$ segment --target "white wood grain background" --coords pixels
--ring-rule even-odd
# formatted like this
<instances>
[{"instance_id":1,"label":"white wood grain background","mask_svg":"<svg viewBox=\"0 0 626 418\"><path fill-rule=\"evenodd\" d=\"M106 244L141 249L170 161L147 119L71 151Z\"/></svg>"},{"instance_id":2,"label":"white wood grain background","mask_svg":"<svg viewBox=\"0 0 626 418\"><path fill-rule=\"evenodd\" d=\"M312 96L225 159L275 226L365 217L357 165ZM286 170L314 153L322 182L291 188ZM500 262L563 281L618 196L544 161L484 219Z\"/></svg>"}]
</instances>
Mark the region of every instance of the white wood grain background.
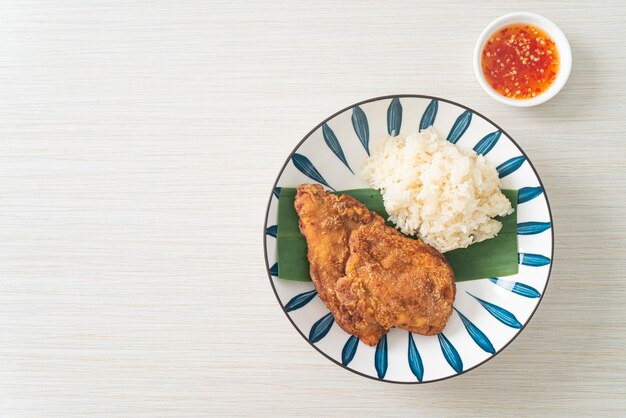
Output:
<instances>
[{"instance_id":1,"label":"white wood grain background","mask_svg":"<svg viewBox=\"0 0 626 418\"><path fill-rule=\"evenodd\" d=\"M626 209L626 44L626 9L622 1L395 1L80 1L4 1L0 3L0 411L1 417L138 416L546 416L550 415L617 416L626 414ZM526 330L499 357L463 376L436 384L405 386L378 383L347 372L321 357L296 333L279 308L266 278L261 242L264 211L275 176L294 144L323 118L343 107L370 97L395 93L431 94L459 101L491 117L522 144L543 178L555 217L556 251L552 278L542 305ZM471 71L471 52L478 33L495 17L514 10L536 11L556 21L569 37L574 55L574 70L564 91L548 104L532 109L513 109L497 103L481 91Z\"/></svg>"}]
</instances>

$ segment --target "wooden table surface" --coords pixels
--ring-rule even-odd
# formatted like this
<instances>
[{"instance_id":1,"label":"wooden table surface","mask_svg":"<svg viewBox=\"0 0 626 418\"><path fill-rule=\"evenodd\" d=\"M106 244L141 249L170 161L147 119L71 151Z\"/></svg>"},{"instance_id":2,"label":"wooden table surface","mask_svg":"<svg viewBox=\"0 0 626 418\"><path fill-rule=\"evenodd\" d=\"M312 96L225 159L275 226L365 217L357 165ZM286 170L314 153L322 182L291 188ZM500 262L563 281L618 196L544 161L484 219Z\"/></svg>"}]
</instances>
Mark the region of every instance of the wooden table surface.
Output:
<instances>
[{"instance_id":1,"label":"wooden table surface","mask_svg":"<svg viewBox=\"0 0 626 418\"><path fill-rule=\"evenodd\" d=\"M622 1L480 1L255 1L4 1L0 2L0 111L0 415L4 417L276 416L617 416L626 414L626 198L626 9ZM337 367L317 353L293 329L278 306L266 276L261 243L264 212L274 178L292 147L319 121L339 109L366 98L395 93L430 94L458 101L488 116L521 143L542 177L555 215L555 263L546 296L528 327L501 355L470 373L439 383L417 386L392 385L365 379ZM536 11L555 21L569 37L575 62L568 85L555 99L535 109L517 109L497 103L481 90L472 73L471 56L476 35L495 17L516 10Z\"/></svg>"}]
</instances>

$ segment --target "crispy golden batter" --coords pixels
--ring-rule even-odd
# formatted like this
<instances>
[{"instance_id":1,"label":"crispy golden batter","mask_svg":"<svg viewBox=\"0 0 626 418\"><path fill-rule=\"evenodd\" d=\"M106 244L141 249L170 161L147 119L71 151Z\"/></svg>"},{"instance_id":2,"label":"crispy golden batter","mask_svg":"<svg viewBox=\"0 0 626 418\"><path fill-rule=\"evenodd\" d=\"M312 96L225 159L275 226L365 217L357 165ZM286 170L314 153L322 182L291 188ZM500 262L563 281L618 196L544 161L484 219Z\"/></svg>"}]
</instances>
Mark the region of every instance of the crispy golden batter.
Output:
<instances>
[{"instance_id":1,"label":"crispy golden batter","mask_svg":"<svg viewBox=\"0 0 626 418\"><path fill-rule=\"evenodd\" d=\"M346 265L346 276L338 281L336 291L340 303L355 317L361 317L367 321L380 323L386 330L395 327L426 335L438 334L443 330L452 312L456 290L453 271L445 259L438 251L419 240L413 240L384 225L372 224L359 227L350 235L350 256Z\"/></svg>"},{"instance_id":2,"label":"crispy golden batter","mask_svg":"<svg viewBox=\"0 0 626 418\"><path fill-rule=\"evenodd\" d=\"M347 195L337 196L324 190L321 185L304 184L298 186L294 205L299 217L299 227L307 241L311 277L321 299L332 313L338 325L347 332L358 337L367 344L374 345L386 331L376 322L370 322L361 318L360 313L356 312L354 317L340 304L335 293L337 281L344 275L346 263L349 256L349 239L352 232L356 227L372 223L383 225L384 221L378 214L369 211L362 203Z\"/></svg>"},{"instance_id":3,"label":"crispy golden batter","mask_svg":"<svg viewBox=\"0 0 626 418\"><path fill-rule=\"evenodd\" d=\"M382 218L348 195L337 196L324 190L320 185L305 184L298 186L294 205L299 217L299 227L307 241L311 277L320 297L332 313L337 323L347 332L358 337L366 344L373 345L393 326L421 334L432 335L441 332L450 316L456 291L452 269L439 252L421 241L408 238L392 228L386 226Z\"/></svg>"}]
</instances>

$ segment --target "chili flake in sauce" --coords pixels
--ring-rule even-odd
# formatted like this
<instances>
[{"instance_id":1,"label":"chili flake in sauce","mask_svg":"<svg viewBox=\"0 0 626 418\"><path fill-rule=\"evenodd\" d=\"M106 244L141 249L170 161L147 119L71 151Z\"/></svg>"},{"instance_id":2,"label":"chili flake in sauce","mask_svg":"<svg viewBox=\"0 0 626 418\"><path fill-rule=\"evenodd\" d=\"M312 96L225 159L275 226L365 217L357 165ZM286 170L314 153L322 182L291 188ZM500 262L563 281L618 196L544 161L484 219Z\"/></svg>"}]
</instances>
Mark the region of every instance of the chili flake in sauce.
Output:
<instances>
[{"instance_id":1,"label":"chili flake in sauce","mask_svg":"<svg viewBox=\"0 0 626 418\"><path fill-rule=\"evenodd\" d=\"M498 29L486 43L482 52L482 71L487 81L492 88L505 97L516 99L530 99L546 91L554 81L558 72L559 64L559 54L554 42L543 30L531 25L515 24Z\"/></svg>"}]
</instances>

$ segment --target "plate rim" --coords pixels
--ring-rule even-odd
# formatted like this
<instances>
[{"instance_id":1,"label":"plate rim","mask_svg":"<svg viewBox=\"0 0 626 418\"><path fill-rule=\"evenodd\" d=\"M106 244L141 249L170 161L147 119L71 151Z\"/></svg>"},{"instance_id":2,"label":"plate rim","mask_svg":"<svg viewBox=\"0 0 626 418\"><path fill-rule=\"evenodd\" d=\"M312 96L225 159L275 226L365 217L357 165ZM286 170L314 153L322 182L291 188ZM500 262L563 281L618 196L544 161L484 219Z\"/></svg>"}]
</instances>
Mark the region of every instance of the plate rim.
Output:
<instances>
[{"instance_id":1,"label":"plate rim","mask_svg":"<svg viewBox=\"0 0 626 418\"><path fill-rule=\"evenodd\" d=\"M551 208L545 187L539 174L525 152L515 140L503 129L489 118L469 107L454 101L435 96L415 94L391 94L367 99L345 107L324 119L307 133L294 147L285 160L278 173L271 189L266 209L263 230L263 250L267 275L275 297L284 314L292 325L304 340L319 353L335 364L348 371L360 376L376 381L394 384L407 385L419 385L439 382L462 375L479 367L493 359L510 345L521 333L531 321L539 307L547 291L554 262L555 233L554 228L554 221ZM552 226L550 265L546 279L546 283L537 303L526 321L515 335L495 353L484 360L461 372L433 380L411 382L390 380L369 375L355 370L341 363L323 351L310 341L298 327L285 309L279 297L272 279L267 252L267 241L266 230L268 222L269 212L275 189L286 167L297 150L305 141L323 125L337 116L353 108L364 104L394 98L414 98L436 100L454 105L478 115L502 132L515 146L525 158L535 175L542 189Z\"/></svg>"}]
</instances>

